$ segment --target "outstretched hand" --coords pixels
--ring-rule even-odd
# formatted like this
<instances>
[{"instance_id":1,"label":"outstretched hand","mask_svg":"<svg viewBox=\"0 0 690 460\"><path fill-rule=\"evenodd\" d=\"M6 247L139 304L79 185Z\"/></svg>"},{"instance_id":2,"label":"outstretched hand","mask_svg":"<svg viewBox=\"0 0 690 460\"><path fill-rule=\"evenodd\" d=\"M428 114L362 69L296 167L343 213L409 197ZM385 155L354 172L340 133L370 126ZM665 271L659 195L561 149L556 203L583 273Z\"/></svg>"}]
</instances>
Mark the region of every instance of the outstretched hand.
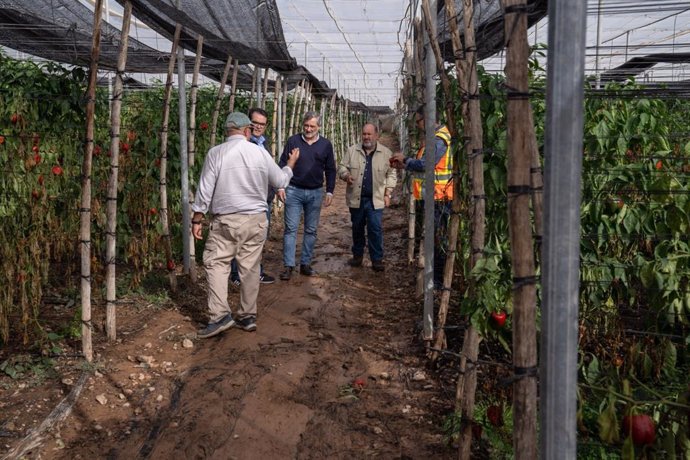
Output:
<instances>
[{"instance_id":1,"label":"outstretched hand","mask_svg":"<svg viewBox=\"0 0 690 460\"><path fill-rule=\"evenodd\" d=\"M404 169L405 165L404 163L405 157L401 152L395 152L389 159L389 163L391 167L398 169Z\"/></svg>"},{"instance_id":2,"label":"outstretched hand","mask_svg":"<svg viewBox=\"0 0 690 460\"><path fill-rule=\"evenodd\" d=\"M294 169L294 167L300 155L300 151L299 148L294 148L288 153L287 166L288 166L292 169Z\"/></svg>"}]
</instances>

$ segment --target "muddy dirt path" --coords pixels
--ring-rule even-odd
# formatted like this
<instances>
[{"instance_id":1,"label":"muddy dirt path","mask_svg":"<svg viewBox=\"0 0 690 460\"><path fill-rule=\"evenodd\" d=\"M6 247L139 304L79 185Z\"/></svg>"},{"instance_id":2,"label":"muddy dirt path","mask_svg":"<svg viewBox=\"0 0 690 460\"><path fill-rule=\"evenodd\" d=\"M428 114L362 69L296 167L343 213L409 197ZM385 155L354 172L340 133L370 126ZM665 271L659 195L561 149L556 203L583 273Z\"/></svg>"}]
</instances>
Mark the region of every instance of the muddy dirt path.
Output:
<instances>
[{"instance_id":1,"label":"muddy dirt path","mask_svg":"<svg viewBox=\"0 0 690 460\"><path fill-rule=\"evenodd\" d=\"M28 458L274 459L291 458L452 458L454 453L445 443L440 428L452 397L443 391L426 369L418 333L421 303L413 299L413 275L406 262L405 243L401 235L406 226L403 208L389 209L384 213L386 272L374 273L366 256L363 268L348 267L351 243L349 213L344 201L344 187L338 183L334 205L323 209L313 267L321 274L317 277L294 276L291 281L260 286L258 328L253 334L235 328L209 340L196 340L193 333L203 321L204 286L183 286L170 308L151 309L139 304L120 312L120 342L116 347L97 346L100 362L71 413ZM281 268L282 226L276 221L265 250L264 263L267 272L277 276ZM231 306L238 302L238 292L231 290ZM363 385L352 384L362 378Z\"/></svg>"}]
</instances>

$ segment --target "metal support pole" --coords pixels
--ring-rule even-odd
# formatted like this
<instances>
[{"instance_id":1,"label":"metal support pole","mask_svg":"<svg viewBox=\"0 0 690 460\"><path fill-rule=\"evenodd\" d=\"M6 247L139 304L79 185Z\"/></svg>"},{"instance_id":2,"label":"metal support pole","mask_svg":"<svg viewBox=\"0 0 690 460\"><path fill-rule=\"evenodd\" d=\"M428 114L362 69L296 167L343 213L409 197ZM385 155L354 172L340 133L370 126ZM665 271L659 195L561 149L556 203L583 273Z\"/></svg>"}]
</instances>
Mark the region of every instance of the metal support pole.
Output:
<instances>
[{"instance_id":1,"label":"metal support pole","mask_svg":"<svg viewBox=\"0 0 690 460\"><path fill-rule=\"evenodd\" d=\"M257 79L256 102L254 106L257 107L261 107L261 101L263 97L263 88L261 76L261 68L257 67L256 69Z\"/></svg>"},{"instance_id":2,"label":"metal support pole","mask_svg":"<svg viewBox=\"0 0 690 460\"><path fill-rule=\"evenodd\" d=\"M425 151L424 208L424 254L425 258L424 273L424 315L423 319L424 339L429 341L433 339L433 301L434 279L433 275L434 259L435 224L434 219L434 198L435 138L436 116L435 83L433 78L436 72L436 63L428 33L424 35L425 105ZM430 5L430 20L432 24L436 24L436 0L431 0Z\"/></svg>"},{"instance_id":3,"label":"metal support pole","mask_svg":"<svg viewBox=\"0 0 690 460\"><path fill-rule=\"evenodd\" d=\"M282 153L283 149L283 128L282 130L284 116L282 108L282 103L283 99L287 96L285 91L283 89L283 84L280 80L280 76L276 78L281 86L280 90L277 96L274 113L274 117L276 117L276 125L277 133L276 137L277 141L277 154L279 158Z\"/></svg>"},{"instance_id":4,"label":"metal support pole","mask_svg":"<svg viewBox=\"0 0 690 460\"><path fill-rule=\"evenodd\" d=\"M308 52L307 48L308 46L308 41L305 41L304 48L304 66L308 68Z\"/></svg>"},{"instance_id":5,"label":"metal support pole","mask_svg":"<svg viewBox=\"0 0 690 460\"><path fill-rule=\"evenodd\" d=\"M180 158L181 170L181 193L182 215L183 266L184 274L189 274L190 268L190 243L191 221L189 199L189 187L188 142L187 119L186 94L186 77L184 51L183 47L179 46L177 50L178 82L179 127Z\"/></svg>"},{"instance_id":6,"label":"metal support pole","mask_svg":"<svg viewBox=\"0 0 690 460\"><path fill-rule=\"evenodd\" d=\"M596 90L600 89L600 82L599 61L599 57L601 42L601 14L602 2L603 0L598 0L597 17L597 26L596 37L595 60L595 72Z\"/></svg>"},{"instance_id":7,"label":"metal support pole","mask_svg":"<svg viewBox=\"0 0 690 460\"><path fill-rule=\"evenodd\" d=\"M578 314L581 186L583 135L583 97L587 3L579 0L563 0L550 3L548 40L549 58L547 68L547 110L545 138L545 209L542 278L543 300L541 325L542 331L540 367L540 435L540 458L571 460L576 459L577 429L576 420L577 404Z\"/></svg>"}]
</instances>

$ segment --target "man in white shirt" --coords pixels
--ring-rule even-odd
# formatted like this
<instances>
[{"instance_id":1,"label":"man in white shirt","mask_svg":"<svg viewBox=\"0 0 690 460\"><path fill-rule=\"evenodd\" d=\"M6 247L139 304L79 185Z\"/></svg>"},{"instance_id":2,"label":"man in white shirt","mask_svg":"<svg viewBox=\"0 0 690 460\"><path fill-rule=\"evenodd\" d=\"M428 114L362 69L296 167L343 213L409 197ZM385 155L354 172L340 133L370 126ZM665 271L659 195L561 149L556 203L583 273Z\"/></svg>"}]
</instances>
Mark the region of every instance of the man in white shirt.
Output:
<instances>
[{"instance_id":1,"label":"man in white shirt","mask_svg":"<svg viewBox=\"0 0 690 460\"><path fill-rule=\"evenodd\" d=\"M235 112L226 117L227 142L210 149L205 159L193 206L192 232L195 238L202 239L202 218L207 212L211 214L209 235L205 246L203 258L207 274L209 324L196 335L200 338L212 337L236 325L246 331L256 331L257 298L259 289L259 265L267 231L267 192L269 185L275 188L285 188L292 177L292 172L300 152L291 153L285 167L281 168L256 145L248 141L252 131L251 122L245 114ZM227 299L230 261L235 258L242 281L240 288L240 304L234 321Z\"/></svg>"}]
</instances>

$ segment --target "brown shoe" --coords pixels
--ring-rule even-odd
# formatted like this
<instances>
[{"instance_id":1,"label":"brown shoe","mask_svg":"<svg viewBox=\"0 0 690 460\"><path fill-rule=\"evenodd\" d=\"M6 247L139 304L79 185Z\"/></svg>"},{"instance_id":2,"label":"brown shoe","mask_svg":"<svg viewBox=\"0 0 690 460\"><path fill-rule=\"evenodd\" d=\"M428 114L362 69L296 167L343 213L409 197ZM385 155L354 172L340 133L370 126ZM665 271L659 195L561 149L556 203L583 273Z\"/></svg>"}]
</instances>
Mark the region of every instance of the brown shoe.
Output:
<instances>
[{"instance_id":1,"label":"brown shoe","mask_svg":"<svg viewBox=\"0 0 690 460\"><path fill-rule=\"evenodd\" d=\"M374 271L381 272L385 270L385 265L382 260L377 260L379 261L372 261L372 268Z\"/></svg>"},{"instance_id":2,"label":"brown shoe","mask_svg":"<svg viewBox=\"0 0 690 460\"><path fill-rule=\"evenodd\" d=\"M363 256L353 256L348 262L349 266L354 267L361 267L363 262Z\"/></svg>"},{"instance_id":3,"label":"brown shoe","mask_svg":"<svg viewBox=\"0 0 690 460\"><path fill-rule=\"evenodd\" d=\"M290 280L292 275L293 269L293 267L286 266L284 270L279 276L280 279L285 281Z\"/></svg>"},{"instance_id":4,"label":"brown shoe","mask_svg":"<svg viewBox=\"0 0 690 460\"><path fill-rule=\"evenodd\" d=\"M304 265L300 265L300 274L306 276L317 276L318 274L310 265L306 265L302 264Z\"/></svg>"}]
</instances>

